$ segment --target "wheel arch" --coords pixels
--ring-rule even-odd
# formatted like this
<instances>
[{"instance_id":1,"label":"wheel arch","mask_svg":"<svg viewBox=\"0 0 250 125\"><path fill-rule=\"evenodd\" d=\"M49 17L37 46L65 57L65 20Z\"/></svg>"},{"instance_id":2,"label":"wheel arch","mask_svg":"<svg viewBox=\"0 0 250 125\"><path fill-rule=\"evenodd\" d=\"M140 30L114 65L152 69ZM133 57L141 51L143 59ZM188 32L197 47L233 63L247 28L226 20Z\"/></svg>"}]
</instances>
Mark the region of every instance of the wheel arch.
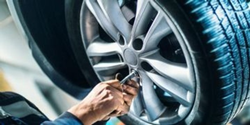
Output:
<instances>
[{"instance_id":1,"label":"wheel arch","mask_svg":"<svg viewBox=\"0 0 250 125\"><path fill-rule=\"evenodd\" d=\"M85 97L91 89L91 85L89 85L85 77L80 70L79 66L75 59L73 52L71 48L67 46L70 41L68 37L67 30L65 23L64 4L65 1L56 0L54 1L50 1L52 5L45 5L46 1L38 0L34 1L22 0L8 0L7 2L10 9L15 22L20 31L27 41L31 50L33 56L36 61L45 74L51 79L54 84L74 97L78 99L81 99ZM58 17L57 19L53 20L53 16ZM40 8L44 8L42 7L49 8L46 10ZM39 11L39 15L36 15L37 11ZM44 18L45 15L49 18ZM52 26L54 29L48 27Z\"/></svg>"}]
</instances>

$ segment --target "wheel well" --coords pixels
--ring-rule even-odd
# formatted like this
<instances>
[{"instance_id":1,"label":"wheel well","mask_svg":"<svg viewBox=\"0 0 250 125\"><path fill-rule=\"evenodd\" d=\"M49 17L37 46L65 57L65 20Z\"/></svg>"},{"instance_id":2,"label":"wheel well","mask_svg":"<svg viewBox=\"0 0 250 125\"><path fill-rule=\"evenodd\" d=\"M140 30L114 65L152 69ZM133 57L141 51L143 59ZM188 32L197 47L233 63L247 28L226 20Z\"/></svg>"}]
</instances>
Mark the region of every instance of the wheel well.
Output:
<instances>
[{"instance_id":1,"label":"wheel well","mask_svg":"<svg viewBox=\"0 0 250 125\"><path fill-rule=\"evenodd\" d=\"M33 55L35 56L40 56L44 57L48 61L58 74L59 74L69 81L71 84L81 88L88 88L91 86L86 83L86 79L82 73L76 60L70 45L70 41L68 37L65 21L64 1L59 0L47 1L40 0L32 1L23 0L15 1L15 6L19 11L19 18L21 14L23 21L22 21L26 33L29 32L31 38L27 38L29 39L29 44L31 44L30 42L35 42L37 46L41 52L39 55ZM47 64L39 62L40 67L46 66ZM52 81L57 85L63 83L56 83L56 81ZM34 48L31 48L32 51L35 51ZM51 79L55 76L49 76ZM36 57L34 58L40 58Z\"/></svg>"}]
</instances>

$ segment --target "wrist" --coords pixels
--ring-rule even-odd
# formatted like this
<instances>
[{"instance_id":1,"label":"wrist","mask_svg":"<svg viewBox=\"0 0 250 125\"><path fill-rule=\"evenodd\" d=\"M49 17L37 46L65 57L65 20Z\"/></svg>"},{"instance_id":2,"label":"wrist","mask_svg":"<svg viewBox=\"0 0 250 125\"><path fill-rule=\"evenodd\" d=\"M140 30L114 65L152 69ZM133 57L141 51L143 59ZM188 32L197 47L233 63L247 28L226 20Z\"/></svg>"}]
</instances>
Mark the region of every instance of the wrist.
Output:
<instances>
[{"instance_id":1,"label":"wrist","mask_svg":"<svg viewBox=\"0 0 250 125\"><path fill-rule=\"evenodd\" d=\"M97 121L94 116L95 116L92 111L91 107L90 107L86 105L85 106L82 104L78 105L80 104L76 105L68 110L68 112L69 112L75 116L85 125L90 125L96 122Z\"/></svg>"}]
</instances>

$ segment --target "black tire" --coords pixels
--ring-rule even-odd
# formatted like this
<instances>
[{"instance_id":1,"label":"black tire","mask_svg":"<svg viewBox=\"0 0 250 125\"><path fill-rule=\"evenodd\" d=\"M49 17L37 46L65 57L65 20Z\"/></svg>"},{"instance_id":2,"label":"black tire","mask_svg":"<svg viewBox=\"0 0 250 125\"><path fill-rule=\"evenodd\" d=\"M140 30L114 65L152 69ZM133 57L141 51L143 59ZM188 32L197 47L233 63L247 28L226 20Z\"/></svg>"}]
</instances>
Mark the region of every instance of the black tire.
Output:
<instances>
[{"instance_id":1,"label":"black tire","mask_svg":"<svg viewBox=\"0 0 250 125\"><path fill-rule=\"evenodd\" d=\"M207 89L202 87L204 83L201 80L201 93L203 88L205 92L206 90L208 95L204 95L203 100L207 99L212 101L207 103L213 104L209 106L211 111L203 121L207 121L207 123L218 124L224 124L232 120L238 112L242 109L244 104L248 100L249 94L249 51L248 47L250 42L249 38L250 38L249 30L250 26L250 22L249 18L250 14L249 8L245 0L240 1L234 0L212 0L208 2L200 1L201 2L193 1L185 1L179 5L181 5L200 39L202 50L209 64L208 64L211 69L211 76L213 84L209 88L212 90L207 91ZM197 48L193 47L195 48L191 51L197 52ZM200 62L202 60L199 59L196 61Z\"/></svg>"},{"instance_id":2,"label":"black tire","mask_svg":"<svg viewBox=\"0 0 250 125\"><path fill-rule=\"evenodd\" d=\"M191 58L190 62L193 67L193 72L196 85L196 94L194 104L192 109L186 118L175 124L225 124L233 119L243 108L249 97L249 66L250 26L250 12L248 4L245 0L211 0L207 1L203 0L156 0L157 4L164 10L165 14L169 16L184 39L183 46L188 52ZM49 4L45 1L39 0L33 1L19 0L16 5L22 13L20 17L30 40L30 45L34 55L39 64L49 77L60 87L75 97L82 99L91 86L99 82L98 78L88 61L88 57L84 51L80 30L80 15L82 0L67 0L63 1L57 0L53 1ZM132 115L127 115L119 118L127 124L147 124L146 122ZM81 84L86 81L89 84Z\"/></svg>"},{"instance_id":3,"label":"black tire","mask_svg":"<svg viewBox=\"0 0 250 125\"><path fill-rule=\"evenodd\" d=\"M250 44L250 12L246 1L242 0L214 0L208 1L200 0L202 1L190 0L169 0L167 1L159 0L158 3L173 20L179 28L179 31L183 33L188 42L185 43L192 58L192 63L194 67L196 79L198 86L197 93L201 95L196 98L196 106L198 107L194 113L192 110L186 120L178 123L180 124L225 124L232 120L242 109L244 104L247 102L249 95L249 51L248 47ZM147 124L139 119L132 116L125 116L120 118L127 124ZM69 22L74 22L80 19L74 20L71 17L67 18ZM76 12L67 15L74 15L74 13L79 13L79 9L74 8ZM71 25L67 28L69 29L77 28ZM195 115L194 119L189 119L189 117ZM73 37L76 36L69 32L69 35ZM68 8L66 12L67 12L73 8ZM86 58L81 58L81 60L86 60Z\"/></svg>"},{"instance_id":4,"label":"black tire","mask_svg":"<svg viewBox=\"0 0 250 125\"><path fill-rule=\"evenodd\" d=\"M35 59L41 68L48 77L59 87L74 97L78 99L82 99L87 95L91 88L91 84L84 84L87 80L80 70L78 63L75 58L72 50L69 44L69 40L65 23L64 1L57 0L51 1L49 5L46 1L39 1L41 0L34 1L18 0L13 1L15 9L17 10L18 17L20 21L28 39L28 43L31 49L33 55ZM53 6L56 5L56 8Z\"/></svg>"}]
</instances>

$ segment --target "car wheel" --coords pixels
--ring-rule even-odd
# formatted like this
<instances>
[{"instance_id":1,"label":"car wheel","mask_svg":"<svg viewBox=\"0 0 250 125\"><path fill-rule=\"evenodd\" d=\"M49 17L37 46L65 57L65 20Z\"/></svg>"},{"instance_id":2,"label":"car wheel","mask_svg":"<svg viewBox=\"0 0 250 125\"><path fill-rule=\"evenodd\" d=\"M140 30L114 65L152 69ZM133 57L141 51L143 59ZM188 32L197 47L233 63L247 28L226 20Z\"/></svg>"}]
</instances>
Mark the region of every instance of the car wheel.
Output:
<instances>
[{"instance_id":1,"label":"car wheel","mask_svg":"<svg viewBox=\"0 0 250 125\"><path fill-rule=\"evenodd\" d=\"M66 1L65 7L66 17L66 23L71 45L78 62L84 75L91 79L95 79L97 82L114 78L114 75L119 72L126 75L133 70L137 70L141 78L140 83L141 88L139 94L134 101L131 107L129 114L119 118L127 124L225 124L233 119L238 112L242 109L249 96L249 51L248 47L250 44L250 12L247 2L243 0L238 1L234 0L212 0L208 1L182 0L87 0L77 0L75 1ZM92 65L83 65L87 62ZM92 69L86 69L86 67L92 67Z\"/></svg>"}]
</instances>

